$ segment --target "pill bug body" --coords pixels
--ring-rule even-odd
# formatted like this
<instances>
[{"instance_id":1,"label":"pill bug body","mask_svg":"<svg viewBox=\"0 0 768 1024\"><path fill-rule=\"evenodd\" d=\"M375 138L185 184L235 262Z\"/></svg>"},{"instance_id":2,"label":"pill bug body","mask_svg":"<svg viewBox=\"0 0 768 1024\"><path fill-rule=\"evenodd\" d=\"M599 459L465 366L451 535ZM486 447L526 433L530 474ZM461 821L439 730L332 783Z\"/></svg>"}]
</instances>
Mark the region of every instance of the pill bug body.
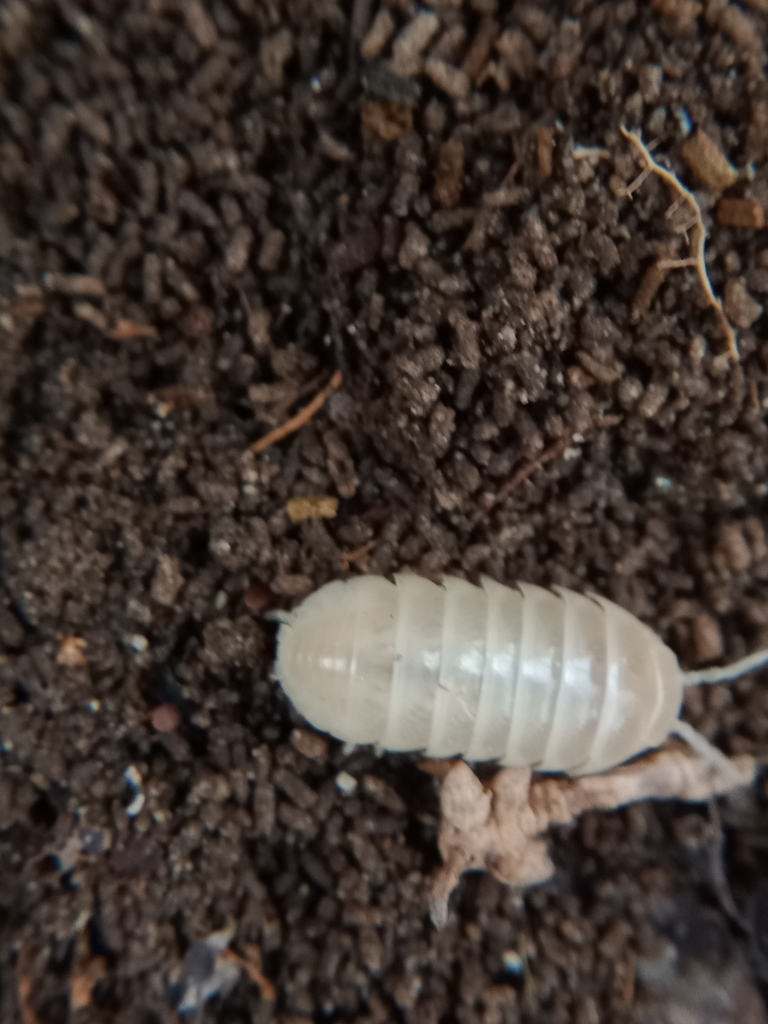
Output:
<instances>
[{"instance_id":1,"label":"pill bug body","mask_svg":"<svg viewBox=\"0 0 768 1024\"><path fill-rule=\"evenodd\" d=\"M479 588L457 578L447 578L441 586L414 575L399 575L394 582L372 575L328 584L307 598L281 625L275 674L297 709L315 727L351 743L374 743L390 751L424 751L428 757L462 756L469 761L498 760L504 765L581 774L603 771L665 741L678 727L684 685L709 679L684 675L673 652L643 623L613 602L559 588L551 591L522 582L510 588L485 578Z\"/></svg>"}]
</instances>

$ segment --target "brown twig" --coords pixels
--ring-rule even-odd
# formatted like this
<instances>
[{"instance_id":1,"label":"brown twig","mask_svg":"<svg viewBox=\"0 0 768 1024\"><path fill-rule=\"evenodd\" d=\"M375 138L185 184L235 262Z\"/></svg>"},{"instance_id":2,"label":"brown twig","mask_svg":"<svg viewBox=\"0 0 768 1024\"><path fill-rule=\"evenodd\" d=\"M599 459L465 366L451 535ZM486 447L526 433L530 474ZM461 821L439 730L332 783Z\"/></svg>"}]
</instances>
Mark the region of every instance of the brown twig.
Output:
<instances>
[{"instance_id":1,"label":"brown twig","mask_svg":"<svg viewBox=\"0 0 768 1024\"><path fill-rule=\"evenodd\" d=\"M694 193L684 186L673 172L658 163L638 134L630 131L625 126L620 126L621 134L635 147L646 172L656 174L678 194L691 208L694 217L690 245L692 265L696 269L709 304L715 311L727 338L729 354L734 361L740 359L735 332L726 315L722 303L715 293L708 275L705 259L705 252L707 233L703 220L700 207ZM624 194L630 197L645 179L641 173L637 180L624 189Z\"/></svg>"},{"instance_id":2,"label":"brown twig","mask_svg":"<svg viewBox=\"0 0 768 1024\"><path fill-rule=\"evenodd\" d=\"M351 551L345 551L339 552L344 570L348 571L351 565L364 562L368 555L379 541L375 538Z\"/></svg>"},{"instance_id":3,"label":"brown twig","mask_svg":"<svg viewBox=\"0 0 768 1024\"><path fill-rule=\"evenodd\" d=\"M330 395L339 388L342 382L342 375L340 371L336 371L327 386L321 391L316 396L310 403L284 424L276 428L250 446L250 450L256 453L260 453L272 445L300 429L310 421L324 405Z\"/></svg>"},{"instance_id":4,"label":"brown twig","mask_svg":"<svg viewBox=\"0 0 768 1024\"><path fill-rule=\"evenodd\" d=\"M486 493L486 498L490 499L485 507L480 509L472 521L473 527L483 520L487 515L511 493L537 470L552 461L561 457L569 446L573 437L572 433L568 432L545 449L536 457L525 462L512 472L502 483L495 494Z\"/></svg>"}]
</instances>

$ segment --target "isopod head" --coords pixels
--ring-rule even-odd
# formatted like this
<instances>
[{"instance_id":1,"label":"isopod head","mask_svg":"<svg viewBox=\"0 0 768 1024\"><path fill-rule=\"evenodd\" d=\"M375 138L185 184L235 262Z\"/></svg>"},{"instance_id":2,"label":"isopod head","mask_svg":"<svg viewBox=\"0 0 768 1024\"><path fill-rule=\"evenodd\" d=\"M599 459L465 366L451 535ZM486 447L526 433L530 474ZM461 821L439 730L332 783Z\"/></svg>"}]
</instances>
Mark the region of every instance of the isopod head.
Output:
<instances>
[{"instance_id":1,"label":"isopod head","mask_svg":"<svg viewBox=\"0 0 768 1024\"><path fill-rule=\"evenodd\" d=\"M395 649L396 587L383 577L358 577L348 581L334 581L310 595L280 626L275 673L287 695L300 713L316 728L347 742L361 744L379 742L386 727Z\"/></svg>"}]
</instances>

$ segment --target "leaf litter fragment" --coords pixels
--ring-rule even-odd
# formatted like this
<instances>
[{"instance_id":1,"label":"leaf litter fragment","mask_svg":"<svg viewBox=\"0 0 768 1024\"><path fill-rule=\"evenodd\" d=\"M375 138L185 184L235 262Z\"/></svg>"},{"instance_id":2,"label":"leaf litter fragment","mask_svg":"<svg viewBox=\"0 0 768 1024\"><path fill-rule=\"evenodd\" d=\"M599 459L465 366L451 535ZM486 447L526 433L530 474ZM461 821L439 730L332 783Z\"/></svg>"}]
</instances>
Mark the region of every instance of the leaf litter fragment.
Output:
<instances>
[{"instance_id":1,"label":"leaf litter fragment","mask_svg":"<svg viewBox=\"0 0 768 1024\"><path fill-rule=\"evenodd\" d=\"M300 523L309 519L326 518L335 518L338 511L339 499L332 496L323 495L289 499L285 508L292 523Z\"/></svg>"},{"instance_id":2,"label":"leaf litter fragment","mask_svg":"<svg viewBox=\"0 0 768 1024\"><path fill-rule=\"evenodd\" d=\"M708 187L715 191L723 191L736 183L738 179L738 171L731 164L714 141L703 130L699 130L682 145L682 155L695 175Z\"/></svg>"},{"instance_id":3,"label":"leaf litter fragment","mask_svg":"<svg viewBox=\"0 0 768 1024\"><path fill-rule=\"evenodd\" d=\"M69 667L80 667L85 665L87 660L85 654L88 644L84 638L75 636L61 636L61 645L56 657L56 664Z\"/></svg>"},{"instance_id":4,"label":"leaf litter fragment","mask_svg":"<svg viewBox=\"0 0 768 1024\"><path fill-rule=\"evenodd\" d=\"M441 817L438 844L444 862L434 879L431 904L432 919L439 928L447 922L449 896L465 871L488 871L504 884L521 888L545 882L555 871L548 854L544 835L550 824L567 825L583 812L592 809L615 809L645 799L677 799L700 803L734 788L734 784L747 786L755 779L756 760L747 754L715 763L693 755L677 745L670 745L608 773L577 778L555 777L533 777L529 768L504 768L485 786L463 760L455 763L445 772L440 795Z\"/></svg>"}]
</instances>

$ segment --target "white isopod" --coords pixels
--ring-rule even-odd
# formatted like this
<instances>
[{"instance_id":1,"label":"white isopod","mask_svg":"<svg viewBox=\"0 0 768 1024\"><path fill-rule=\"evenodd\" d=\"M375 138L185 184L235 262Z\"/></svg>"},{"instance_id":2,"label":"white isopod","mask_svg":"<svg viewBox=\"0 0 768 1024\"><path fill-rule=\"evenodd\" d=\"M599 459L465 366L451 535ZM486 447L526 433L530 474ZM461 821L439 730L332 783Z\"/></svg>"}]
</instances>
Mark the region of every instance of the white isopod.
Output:
<instances>
[{"instance_id":1,"label":"white isopod","mask_svg":"<svg viewBox=\"0 0 768 1024\"><path fill-rule=\"evenodd\" d=\"M316 728L353 744L374 743L388 751L424 751L428 757L463 756L467 761L499 761L503 764L584 775L610 769L678 733L702 755L720 760L724 756L680 717L684 686L732 679L768 662L768 651L762 651L724 669L684 674L673 651L641 621L608 599L582 596L570 590L519 583L510 588L484 577L479 588L459 578L447 578L441 586L414 575L397 575L394 583L381 576L364 576L330 583L312 594L293 612L282 616L275 675L299 712Z\"/></svg>"}]
</instances>

